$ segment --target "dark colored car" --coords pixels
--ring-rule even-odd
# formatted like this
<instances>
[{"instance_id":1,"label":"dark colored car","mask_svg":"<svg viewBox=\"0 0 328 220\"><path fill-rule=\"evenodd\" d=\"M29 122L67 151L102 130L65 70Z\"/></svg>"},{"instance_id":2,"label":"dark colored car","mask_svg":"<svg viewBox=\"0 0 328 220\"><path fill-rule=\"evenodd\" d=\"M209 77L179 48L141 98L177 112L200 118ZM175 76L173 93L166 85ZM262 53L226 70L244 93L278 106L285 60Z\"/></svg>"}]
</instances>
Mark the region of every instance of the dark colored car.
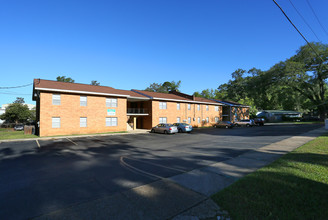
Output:
<instances>
[{"instance_id":1,"label":"dark colored car","mask_svg":"<svg viewBox=\"0 0 328 220\"><path fill-rule=\"evenodd\" d=\"M159 124L151 129L151 133L156 133L154 132L158 133L171 134L177 133L178 131L177 127L171 124L164 123L160 123L162 124Z\"/></svg>"},{"instance_id":2,"label":"dark colored car","mask_svg":"<svg viewBox=\"0 0 328 220\"><path fill-rule=\"evenodd\" d=\"M188 133L192 131L193 127L190 125L186 123L174 123L173 125L177 127L178 128L178 132L180 133L184 132L188 132Z\"/></svg>"},{"instance_id":3,"label":"dark colored car","mask_svg":"<svg viewBox=\"0 0 328 220\"><path fill-rule=\"evenodd\" d=\"M23 131L24 129L24 125L22 124L17 124L14 126L14 130L17 131Z\"/></svg>"},{"instance_id":4,"label":"dark colored car","mask_svg":"<svg viewBox=\"0 0 328 220\"><path fill-rule=\"evenodd\" d=\"M217 128L221 127L226 128L233 128L234 126L234 124L229 121L220 121L215 124L213 126Z\"/></svg>"},{"instance_id":5,"label":"dark colored car","mask_svg":"<svg viewBox=\"0 0 328 220\"><path fill-rule=\"evenodd\" d=\"M265 119L263 118L255 118L254 121L256 125L258 125L263 126L265 122Z\"/></svg>"}]
</instances>

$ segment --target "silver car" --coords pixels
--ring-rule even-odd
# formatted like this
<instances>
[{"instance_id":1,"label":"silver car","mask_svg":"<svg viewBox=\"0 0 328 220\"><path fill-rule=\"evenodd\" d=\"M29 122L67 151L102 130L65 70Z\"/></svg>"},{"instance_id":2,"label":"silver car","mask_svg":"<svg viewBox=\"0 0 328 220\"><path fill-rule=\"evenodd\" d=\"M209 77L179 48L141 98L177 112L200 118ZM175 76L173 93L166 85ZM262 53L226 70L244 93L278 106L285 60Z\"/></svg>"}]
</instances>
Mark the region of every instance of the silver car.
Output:
<instances>
[{"instance_id":1,"label":"silver car","mask_svg":"<svg viewBox=\"0 0 328 220\"><path fill-rule=\"evenodd\" d=\"M177 133L178 131L177 127L171 124L164 123L160 123L162 124L159 124L151 129L151 133L156 133L154 132L158 133L171 134Z\"/></svg>"},{"instance_id":2,"label":"silver car","mask_svg":"<svg viewBox=\"0 0 328 220\"><path fill-rule=\"evenodd\" d=\"M253 119L248 119L244 120L241 120L234 123L238 126L242 126L251 127L255 125L255 123Z\"/></svg>"}]
</instances>

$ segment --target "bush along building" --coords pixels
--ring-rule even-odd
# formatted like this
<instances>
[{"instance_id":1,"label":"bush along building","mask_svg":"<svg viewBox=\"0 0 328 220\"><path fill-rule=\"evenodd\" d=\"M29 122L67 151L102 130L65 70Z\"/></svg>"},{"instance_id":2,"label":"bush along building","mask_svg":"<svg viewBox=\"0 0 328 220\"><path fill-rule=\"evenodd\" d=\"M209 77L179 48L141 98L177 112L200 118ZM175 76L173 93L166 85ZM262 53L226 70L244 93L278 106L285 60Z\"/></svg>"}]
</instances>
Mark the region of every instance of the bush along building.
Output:
<instances>
[{"instance_id":1,"label":"bush along building","mask_svg":"<svg viewBox=\"0 0 328 220\"><path fill-rule=\"evenodd\" d=\"M138 90L125 90L115 89L111 87L72 83L54 81L38 79L34 79L33 92L33 99L36 103L37 132L39 136L46 136L97 133L124 131L139 129L150 129L160 123L167 123L184 122L190 124L195 127L207 126L211 126L218 121L236 117L223 115L223 108L227 108L227 105L218 100L213 100L197 97L174 91L167 93L161 93ZM237 109L236 106L229 106L229 110L232 107Z\"/></svg>"}]
</instances>

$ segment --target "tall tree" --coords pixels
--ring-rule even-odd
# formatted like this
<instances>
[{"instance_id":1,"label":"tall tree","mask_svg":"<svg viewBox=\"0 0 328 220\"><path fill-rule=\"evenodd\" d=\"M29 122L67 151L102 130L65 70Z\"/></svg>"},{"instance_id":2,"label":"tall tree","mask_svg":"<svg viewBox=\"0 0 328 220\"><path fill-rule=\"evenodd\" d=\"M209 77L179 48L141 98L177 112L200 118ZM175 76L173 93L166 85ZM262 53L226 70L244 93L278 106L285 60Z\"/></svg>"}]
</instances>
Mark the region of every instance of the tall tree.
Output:
<instances>
[{"instance_id":1,"label":"tall tree","mask_svg":"<svg viewBox=\"0 0 328 220\"><path fill-rule=\"evenodd\" d=\"M174 90L179 91L179 88L181 84L181 83L180 79L178 82L172 81L171 82L167 81L162 84L160 83L155 83L149 84L151 85L144 90L148 91L157 92L167 93Z\"/></svg>"},{"instance_id":2,"label":"tall tree","mask_svg":"<svg viewBox=\"0 0 328 220\"><path fill-rule=\"evenodd\" d=\"M18 123L22 123L27 122L28 119L31 119L32 115L31 116L31 112L28 107L28 106L21 103L13 103L9 105L8 106L5 111L5 113L0 116L0 119L5 120L6 122L13 123L11 122Z\"/></svg>"},{"instance_id":3,"label":"tall tree","mask_svg":"<svg viewBox=\"0 0 328 220\"><path fill-rule=\"evenodd\" d=\"M72 79L72 78L64 76L58 76L56 79L57 81L66 82L74 83L76 81Z\"/></svg>"},{"instance_id":4,"label":"tall tree","mask_svg":"<svg viewBox=\"0 0 328 220\"><path fill-rule=\"evenodd\" d=\"M312 48L308 45L303 46L298 50L296 55L287 60L282 68L283 71L280 71L280 79L284 81L287 85L297 91L301 94L309 99L314 106L316 106L321 118L326 118L327 102L326 97L327 89L328 67L327 63L328 61L328 45L320 43L311 43ZM313 47L317 54L312 50ZM319 56L318 58L317 53Z\"/></svg>"},{"instance_id":5,"label":"tall tree","mask_svg":"<svg viewBox=\"0 0 328 220\"><path fill-rule=\"evenodd\" d=\"M25 103L24 98L20 97L17 97L15 101L12 103L17 103L21 104Z\"/></svg>"},{"instance_id":6,"label":"tall tree","mask_svg":"<svg viewBox=\"0 0 328 220\"><path fill-rule=\"evenodd\" d=\"M100 86L100 83L95 80L92 80L91 82L91 86L92 85Z\"/></svg>"}]
</instances>

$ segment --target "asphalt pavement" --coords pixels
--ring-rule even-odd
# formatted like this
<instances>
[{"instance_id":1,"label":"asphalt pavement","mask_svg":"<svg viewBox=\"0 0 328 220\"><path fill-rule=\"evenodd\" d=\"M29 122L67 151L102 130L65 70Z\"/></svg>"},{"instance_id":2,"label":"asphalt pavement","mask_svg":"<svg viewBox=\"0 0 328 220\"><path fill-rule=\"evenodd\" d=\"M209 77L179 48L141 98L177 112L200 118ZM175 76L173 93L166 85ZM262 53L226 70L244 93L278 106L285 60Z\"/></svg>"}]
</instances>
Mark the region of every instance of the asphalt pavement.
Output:
<instances>
[{"instance_id":1,"label":"asphalt pavement","mask_svg":"<svg viewBox=\"0 0 328 220\"><path fill-rule=\"evenodd\" d=\"M285 153L310 140L320 134L322 125L293 125L289 124L247 128L219 129L208 128L196 130L190 134L177 134L173 135L153 134L116 135L114 136L74 137L18 142L0 142L0 215L0 219L26 219L30 218L53 219L88 219L92 218L105 219L162 219L171 218L207 200L208 196L229 185L239 178L273 161Z\"/></svg>"}]
</instances>

